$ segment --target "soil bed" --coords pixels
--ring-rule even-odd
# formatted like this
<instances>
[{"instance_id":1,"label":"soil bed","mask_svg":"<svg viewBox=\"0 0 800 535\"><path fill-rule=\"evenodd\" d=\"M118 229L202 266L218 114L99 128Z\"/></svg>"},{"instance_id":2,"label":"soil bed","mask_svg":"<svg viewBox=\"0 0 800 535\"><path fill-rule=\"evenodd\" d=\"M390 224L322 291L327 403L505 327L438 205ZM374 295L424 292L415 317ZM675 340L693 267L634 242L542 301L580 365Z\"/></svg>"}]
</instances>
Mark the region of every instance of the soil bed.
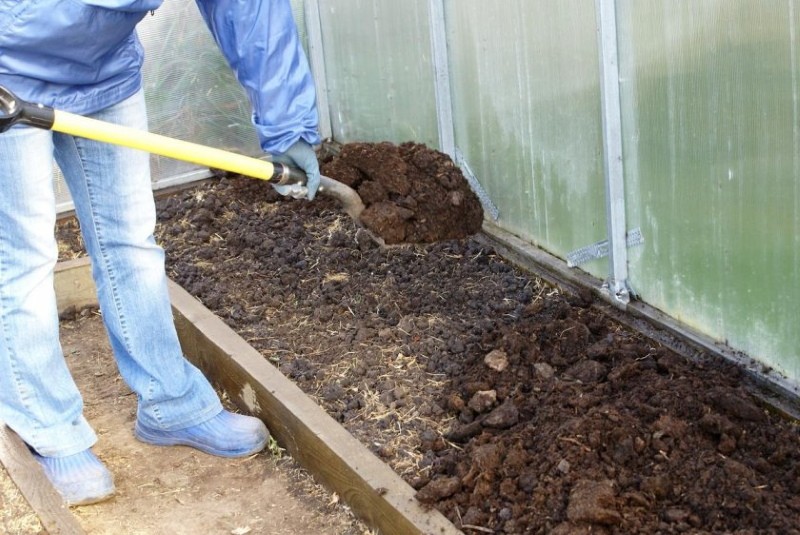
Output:
<instances>
[{"instance_id":1,"label":"soil bed","mask_svg":"<svg viewBox=\"0 0 800 535\"><path fill-rule=\"evenodd\" d=\"M737 368L700 355L694 363L608 318L588 295L571 296L516 268L472 237L381 248L328 198L310 202L281 198L262 182L239 177L224 177L159 201L159 239L166 249L169 275L210 308L411 484L422 501L438 509L466 533L799 533L796 520L800 514L800 427L759 405L744 387ZM382 150L373 150L366 176L394 176L398 151L390 149L383 169ZM454 204L445 194L441 210ZM75 240L64 230L62 244ZM458 219L440 223L454 227Z\"/></svg>"}]
</instances>

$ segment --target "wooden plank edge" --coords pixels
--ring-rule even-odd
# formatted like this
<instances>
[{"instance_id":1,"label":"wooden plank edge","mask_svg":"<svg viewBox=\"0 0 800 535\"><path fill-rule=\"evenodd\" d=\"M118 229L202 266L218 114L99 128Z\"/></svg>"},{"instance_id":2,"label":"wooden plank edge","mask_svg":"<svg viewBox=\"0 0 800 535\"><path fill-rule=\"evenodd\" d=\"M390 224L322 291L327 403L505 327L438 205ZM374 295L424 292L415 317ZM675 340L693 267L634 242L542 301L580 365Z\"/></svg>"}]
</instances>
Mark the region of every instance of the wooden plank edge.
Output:
<instances>
[{"instance_id":1,"label":"wooden plank edge","mask_svg":"<svg viewBox=\"0 0 800 535\"><path fill-rule=\"evenodd\" d=\"M70 308L78 310L84 307L97 304L97 300L94 282L91 275L91 264L88 256L76 259L57 263L54 272L54 284L57 300L57 305L59 314Z\"/></svg>"},{"instance_id":2,"label":"wooden plank edge","mask_svg":"<svg viewBox=\"0 0 800 535\"><path fill-rule=\"evenodd\" d=\"M37 516L44 529L51 535L86 535L84 531L61 496L55 489L38 463L33 457L29 449L17 435L0 420L0 461L12 480Z\"/></svg>"},{"instance_id":3,"label":"wooden plank edge","mask_svg":"<svg viewBox=\"0 0 800 535\"><path fill-rule=\"evenodd\" d=\"M279 444L322 483L338 494L351 509L369 525L384 534L419 534L430 535L460 533L439 511L423 507L414 497L415 491L401 477L357 440L264 357L197 300L177 284L171 282L170 289L177 328L185 354L243 410L262 418Z\"/></svg>"}]
</instances>

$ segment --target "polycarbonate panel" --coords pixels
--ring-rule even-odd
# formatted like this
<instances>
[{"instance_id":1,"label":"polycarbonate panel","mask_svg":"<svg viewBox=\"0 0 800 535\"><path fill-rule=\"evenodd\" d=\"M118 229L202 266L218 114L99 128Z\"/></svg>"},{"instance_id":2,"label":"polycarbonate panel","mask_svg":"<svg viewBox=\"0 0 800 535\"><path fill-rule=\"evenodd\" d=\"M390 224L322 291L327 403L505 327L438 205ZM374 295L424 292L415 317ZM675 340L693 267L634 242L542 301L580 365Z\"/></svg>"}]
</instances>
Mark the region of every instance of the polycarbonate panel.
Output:
<instances>
[{"instance_id":1,"label":"polycarbonate panel","mask_svg":"<svg viewBox=\"0 0 800 535\"><path fill-rule=\"evenodd\" d=\"M366 141L391 141L397 143L412 140L438 148L438 135L435 106L427 0L405 0L398 2L371 0L319 0L321 23L333 136L339 142Z\"/></svg>"},{"instance_id":2,"label":"polycarbonate panel","mask_svg":"<svg viewBox=\"0 0 800 535\"><path fill-rule=\"evenodd\" d=\"M498 225L563 258L568 252L607 238L603 173L598 52L594 0L513 0L488 3L477 0L449 0L446 5L453 91L456 144L501 213ZM609 262L605 260L593 262L583 267L600 277L606 278Z\"/></svg>"},{"instance_id":3,"label":"polycarbonate panel","mask_svg":"<svg viewBox=\"0 0 800 535\"><path fill-rule=\"evenodd\" d=\"M800 69L798 33L800 1L705 0L620 0L618 4L620 57L628 218L631 226L641 226L646 244L631 255L631 282L642 298L670 315L797 379L800 375L800 329L796 328L800 312Z\"/></svg>"},{"instance_id":4,"label":"polycarbonate panel","mask_svg":"<svg viewBox=\"0 0 800 535\"><path fill-rule=\"evenodd\" d=\"M256 155L260 152L255 131L250 121L250 107L245 95L218 49L204 23L194 2L167 2L152 16L147 16L138 27L139 36L146 51L146 60L144 68L144 85L148 108L150 130L163 135L250 155ZM197 169L196 165L156 156L152 160L153 178L155 182Z\"/></svg>"},{"instance_id":5,"label":"polycarbonate panel","mask_svg":"<svg viewBox=\"0 0 800 535\"><path fill-rule=\"evenodd\" d=\"M148 107L149 127L152 132L243 154L257 156L261 154L256 134L250 121L251 111L247 98L216 46L194 2L166 2L152 15L146 16L137 29L146 53L144 71L144 86ZM204 176L203 169L193 164L161 157L151 157L154 187L181 181L188 178ZM69 194L61 176L57 173L56 180L57 198L60 210L70 209ZM306 37L301 0L293 0L292 5L301 38Z\"/></svg>"}]
</instances>

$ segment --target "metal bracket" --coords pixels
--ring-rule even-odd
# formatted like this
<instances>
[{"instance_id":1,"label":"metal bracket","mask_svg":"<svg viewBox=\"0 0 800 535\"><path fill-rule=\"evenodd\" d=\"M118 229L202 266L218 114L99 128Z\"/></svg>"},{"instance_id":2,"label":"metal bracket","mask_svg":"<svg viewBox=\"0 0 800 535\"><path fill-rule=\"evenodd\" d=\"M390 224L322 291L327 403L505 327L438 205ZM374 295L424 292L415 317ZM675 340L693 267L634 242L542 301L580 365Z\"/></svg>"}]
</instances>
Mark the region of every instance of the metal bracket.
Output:
<instances>
[{"instance_id":1,"label":"metal bracket","mask_svg":"<svg viewBox=\"0 0 800 535\"><path fill-rule=\"evenodd\" d=\"M572 268L592 260L603 258L608 256L610 251L610 245L608 240L604 240L581 248L567 254L567 263L568 267ZM644 244L644 240L640 227L626 233L626 247L630 248Z\"/></svg>"},{"instance_id":2,"label":"metal bracket","mask_svg":"<svg viewBox=\"0 0 800 535\"><path fill-rule=\"evenodd\" d=\"M612 303L621 308L624 309L629 302L633 293L625 282L608 279L601 285L600 290L603 293L611 297Z\"/></svg>"},{"instance_id":3,"label":"metal bracket","mask_svg":"<svg viewBox=\"0 0 800 535\"><path fill-rule=\"evenodd\" d=\"M482 205L485 211L490 213L494 221L499 220L499 210L496 205L492 202L488 195L479 182L466 161L462 152L457 148L455 148L455 163L459 166L472 189L476 194Z\"/></svg>"}]
</instances>

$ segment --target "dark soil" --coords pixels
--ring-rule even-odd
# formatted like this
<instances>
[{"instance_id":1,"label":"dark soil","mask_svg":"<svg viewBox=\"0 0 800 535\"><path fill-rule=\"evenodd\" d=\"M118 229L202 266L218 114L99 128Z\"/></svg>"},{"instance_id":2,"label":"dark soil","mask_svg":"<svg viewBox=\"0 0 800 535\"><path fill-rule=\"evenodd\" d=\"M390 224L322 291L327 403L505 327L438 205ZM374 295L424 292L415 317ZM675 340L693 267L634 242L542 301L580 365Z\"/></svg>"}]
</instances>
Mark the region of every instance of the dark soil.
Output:
<instances>
[{"instance_id":1,"label":"dark soil","mask_svg":"<svg viewBox=\"0 0 800 535\"><path fill-rule=\"evenodd\" d=\"M361 223L381 238L385 244L410 243L427 243L451 239L462 239L479 232L483 219L483 211L480 203L459 170L447 156L418 144L406 143L399 146L388 144L352 143L344 146L340 154L323 160L321 168L323 174L339 181L356 190L366 207L360 218Z\"/></svg>"},{"instance_id":2,"label":"dark soil","mask_svg":"<svg viewBox=\"0 0 800 535\"><path fill-rule=\"evenodd\" d=\"M519 270L473 237L381 248L328 198L310 202L279 198L264 182L235 177L224 177L159 201L159 238L167 253L169 275L216 313L419 491L418 499L438 509L468 533L800 533L800 426L756 402L737 368L700 355L691 360L614 321L589 295L576 296L544 284L536 275ZM401 190L392 182L404 173L460 193L451 163L446 177L424 174L443 165L415 166L414 161L442 162L443 156L416 145L361 145L344 148L338 160L324 163L324 172L338 178L350 172L361 195L413 205L417 185ZM426 197L425 207L398 239L465 236L475 231L472 207L463 220L439 215L471 201L445 194ZM73 231L64 226L61 243L74 243Z\"/></svg>"}]
</instances>

